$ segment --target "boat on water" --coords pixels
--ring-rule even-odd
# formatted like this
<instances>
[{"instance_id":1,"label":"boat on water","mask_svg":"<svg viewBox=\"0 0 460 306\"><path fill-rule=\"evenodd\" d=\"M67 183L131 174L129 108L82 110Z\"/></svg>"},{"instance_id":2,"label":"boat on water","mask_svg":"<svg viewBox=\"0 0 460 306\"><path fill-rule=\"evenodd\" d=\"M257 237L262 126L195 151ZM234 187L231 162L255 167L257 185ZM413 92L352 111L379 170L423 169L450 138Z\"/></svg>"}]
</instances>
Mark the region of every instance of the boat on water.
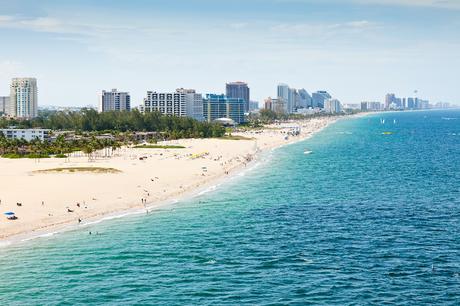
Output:
<instances>
[{"instance_id":1,"label":"boat on water","mask_svg":"<svg viewBox=\"0 0 460 306\"><path fill-rule=\"evenodd\" d=\"M309 150L305 150L304 153L306 155L310 154L313 152Z\"/></svg>"},{"instance_id":2,"label":"boat on water","mask_svg":"<svg viewBox=\"0 0 460 306\"><path fill-rule=\"evenodd\" d=\"M386 135L391 135L394 133L392 132L384 132L381 134Z\"/></svg>"}]
</instances>

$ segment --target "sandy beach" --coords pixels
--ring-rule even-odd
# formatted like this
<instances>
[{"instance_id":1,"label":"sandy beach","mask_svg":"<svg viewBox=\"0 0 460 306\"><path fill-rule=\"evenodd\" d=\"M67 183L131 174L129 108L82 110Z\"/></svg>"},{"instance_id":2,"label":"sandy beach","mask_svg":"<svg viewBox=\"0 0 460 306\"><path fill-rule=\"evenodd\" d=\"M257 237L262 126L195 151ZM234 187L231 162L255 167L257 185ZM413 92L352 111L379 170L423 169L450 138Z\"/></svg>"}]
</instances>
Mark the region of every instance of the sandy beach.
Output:
<instances>
[{"instance_id":1,"label":"sandy beach","mask_svg":"<svg viewBox=\"0 0 460 306\"><path fill-rule=\"evenodd\" d=\"M233 174L245 167L262 152L287 144L305 139L338 119L338 117L326 117L267 126L259 130L232 134L250 138L241 140L207 139L184 139L159 143L166 145L182 145L184 149L150 149L125 147L115 151L110 157L104 156L106 152L100 152L90 162L87 156L77 153L66 159L10 159L0 158L0 213L0 240L10 240L17 236L30 235L44 231L57 230L71 224L77 225L118 212L136 209L154 208L171 199L179 198ZM99 173L75 171L47 172L39 172L50 168L98 167L116 169L117 173ZM297 126L301 128L300 135L286 137L288 132ZM12 210L17 216L17 220L9 220L2 214Z\"/></svg>"}]
</instances>

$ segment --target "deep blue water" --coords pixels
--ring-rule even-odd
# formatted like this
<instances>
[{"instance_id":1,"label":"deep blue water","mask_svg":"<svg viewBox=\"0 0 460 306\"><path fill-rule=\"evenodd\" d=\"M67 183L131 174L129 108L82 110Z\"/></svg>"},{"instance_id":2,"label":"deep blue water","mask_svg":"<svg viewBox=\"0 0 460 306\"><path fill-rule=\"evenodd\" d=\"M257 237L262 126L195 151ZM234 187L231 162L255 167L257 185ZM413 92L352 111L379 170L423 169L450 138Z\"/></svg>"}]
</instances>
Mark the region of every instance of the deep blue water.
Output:
<instances>
[{"instance_id":1,"label":"deep blue water","mask_svg":"<svg viewBox=\"0 0 460 306\"><path fill-rule=\"evenodd\" d=\"M119 304L188 305L255 304L259 305L302 304L460 304L460 111L389 113L339 122L327 128L309 140L276 150L263 164L239 178L229 181L212 192L148 215L131 216L98 224L86 229L68 232L0 250L0 305L66 305ZM314 151L309 155L302 154L306 149ZM101 235L88 235L89 229ZM386 136L381 132L394 132ZM380 118L387 120L381 125Z\"/></svg>"}]
</instances>

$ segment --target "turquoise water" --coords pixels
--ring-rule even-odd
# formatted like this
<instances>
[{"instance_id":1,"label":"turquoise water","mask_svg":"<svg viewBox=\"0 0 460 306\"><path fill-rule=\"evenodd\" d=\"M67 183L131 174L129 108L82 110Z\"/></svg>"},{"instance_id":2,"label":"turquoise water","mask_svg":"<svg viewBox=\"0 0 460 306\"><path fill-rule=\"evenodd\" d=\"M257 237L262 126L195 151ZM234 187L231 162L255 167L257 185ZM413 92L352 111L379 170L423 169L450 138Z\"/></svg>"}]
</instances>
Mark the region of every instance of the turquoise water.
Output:
<instances>
[{"instance_id":1,"label":"turquoise water","mask_svg":"<svg viewBox=\"0 0 460 306\"><path fill-rule=\"evenodd\" d=\"M85 229L63 233L50 238L43 238L0 250L0 305L75 305L107 304L168 305L191 304L219 305L249 304L266 305L318 303L323 304L460 304L460 110L393 113L342 121L324 130L309 140L276 150L262 165L202 196L161 210L153 214L133 216L101 223ZM309 155L302 154L306 149L314 151ZM385 124L380 124L380 118L386 118ZM381 135L390 130L393 135ZM88 235L89 230L100 235Z\"/></svg>"}]
</instances>

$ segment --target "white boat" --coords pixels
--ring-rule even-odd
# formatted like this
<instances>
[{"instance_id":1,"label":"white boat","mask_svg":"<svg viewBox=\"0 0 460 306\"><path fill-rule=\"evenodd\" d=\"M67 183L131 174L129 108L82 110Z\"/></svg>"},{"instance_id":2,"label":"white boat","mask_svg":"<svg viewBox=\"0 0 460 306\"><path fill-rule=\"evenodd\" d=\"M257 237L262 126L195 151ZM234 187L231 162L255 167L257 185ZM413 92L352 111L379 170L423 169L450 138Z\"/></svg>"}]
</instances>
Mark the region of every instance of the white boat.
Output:
<instances>
[{"instance_id":1,"label":"white boat","mask_svg":"<svg viewBox=\"0 0 460 306\"><path fill-rule=\"evenodd\" d=\"M303 152L305 153L303 154L307 155L312 153L312 151L307 150Z\"/></svg>"}]
</instances>

